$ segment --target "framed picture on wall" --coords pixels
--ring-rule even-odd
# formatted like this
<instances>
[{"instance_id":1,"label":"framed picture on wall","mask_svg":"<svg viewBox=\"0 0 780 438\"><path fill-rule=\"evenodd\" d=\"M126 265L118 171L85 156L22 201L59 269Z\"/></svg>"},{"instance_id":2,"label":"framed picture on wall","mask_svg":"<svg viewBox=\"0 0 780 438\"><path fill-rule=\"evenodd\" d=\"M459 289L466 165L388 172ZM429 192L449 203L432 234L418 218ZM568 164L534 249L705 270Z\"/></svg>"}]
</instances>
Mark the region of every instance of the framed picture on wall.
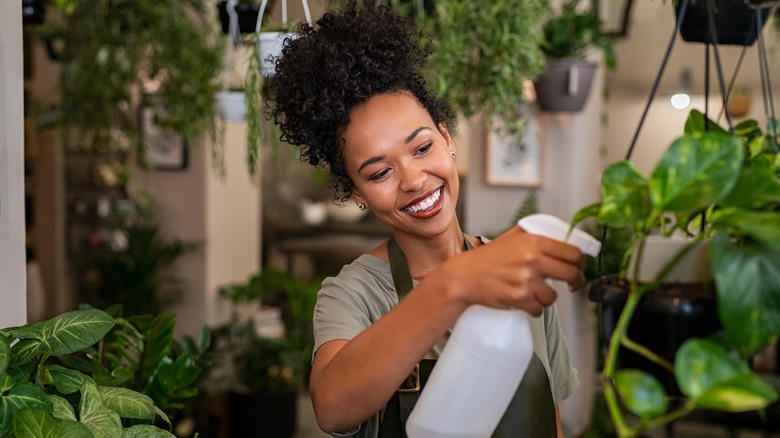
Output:
<instances>
[{"instance_id":1,"label":"framed picture on wall","mask_svg":"<svg viewBox=\"0 0 780 438\"><path fill-rule=\"evenodd\" d=\"M170 129L162 127L155 123L155 116L163 111L160 107L153 104L154 100L153 96L145 96L143 101L153 103L140 106L140 117L141 138L143 143L143 164L148 168L155 170L180 171L187 169L188 164L188 155L186 143L181 135Z\"/></svg>"},{"instance_id":2,"label":"framed picture on wall","mask_svg":"<svg viewBox=\"0 0 780 438\"><path fill-rule=\"evenodd\" d=\"M486 166L485 176L486 184L494 186L535 187L540 187L543 181L542 174L542 151L540 135L537 124L531 119L531 115L527 115L526 127L520 135L508 133L501 122L495 122L486 128L487 133L485 162Z\"/></svg>"}]
</instances>

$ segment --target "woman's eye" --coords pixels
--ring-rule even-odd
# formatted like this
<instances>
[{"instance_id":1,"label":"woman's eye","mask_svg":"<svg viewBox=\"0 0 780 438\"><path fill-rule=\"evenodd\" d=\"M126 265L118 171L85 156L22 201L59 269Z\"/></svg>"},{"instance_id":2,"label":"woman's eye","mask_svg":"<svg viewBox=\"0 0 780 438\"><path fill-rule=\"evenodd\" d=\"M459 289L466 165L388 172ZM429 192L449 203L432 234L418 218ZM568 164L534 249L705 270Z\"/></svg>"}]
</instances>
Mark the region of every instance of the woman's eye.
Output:
<instances>
[{"instance_id":1,"label":"woman's eye","mask_svg":"<svg viewBox=\"0 0 780 438\"><path fill-rule=\"evenodd\" d=\"M378 181L380 180L389 174L390 170L389 168L386 168L379 171L372 175L369 179L371 181Z\"/></svg>"},{"instance_id":2,"label":"woman's eye","mask_svg":"<svg viewBox=\"0 0 780 438\"><path fill-rule=\"evenodd\" d=\"M432 148L433 142L428 142L421 146L417 151L418 154L422 154L426 153Z\"/></svg>"}]
</instances>

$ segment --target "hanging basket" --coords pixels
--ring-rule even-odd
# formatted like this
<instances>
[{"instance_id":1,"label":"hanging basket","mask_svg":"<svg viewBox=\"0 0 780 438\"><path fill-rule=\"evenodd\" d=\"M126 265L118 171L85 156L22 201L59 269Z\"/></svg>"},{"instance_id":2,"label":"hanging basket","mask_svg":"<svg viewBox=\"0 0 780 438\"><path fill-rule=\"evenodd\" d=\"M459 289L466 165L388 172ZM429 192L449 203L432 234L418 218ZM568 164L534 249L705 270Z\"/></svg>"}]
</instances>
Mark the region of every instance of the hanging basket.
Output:
<instances>
[{"instance_id":1,"label":"hanging basket","mask_svg":"<svg viewBox=\"0 0 780 438\"><path fill-rule=\"evenodd\" d=\"M778 4L777 0L768 1L750 0L748 5L747 0L720 0L710 1L698 0L694 2L690 0L679 30L680 36L686 41L704 43L713 42L709 35L706 24L708 20L707 13L708 5L713 8L717 43L723 45L751 46L756 40L763 28L773 8L766 6L771 3ZM680 0L675 3L675 17L679 17L684 1Z\"/></svg>"},{"instance_id":2,"label":"hanging basket","mask_svg":"<svg viewBox=\"0 0 780 438\"><path fill-rule=\"evenodd\" d=\"M247 111L246 107L245 94L243 91L223 91L216 93L215 99L218 111L222 119L226 121L240 121L245 120Z\"/></svg>"},{"instance_id":3,"label":"hanging basket","mask_svg":"<svg viewBox=\"0 0 780 438\"><path fill-rule=\"evenodd\" d=\"M259 12L260 5L243 3L240 3L234 6L237 16L239 30L241 34L249 34L255 31L257 19ZM228 11L228 1L221 1L217 4L217 8L221 26L222 33L226 34L230 34L230 14Z\"/></svg>"},{"instance_id":4,"label":"hanging basket","mask_svg":"<svg viewBox=\"0 0 780 438\"><path fill-rule=\"evenodd\" d=\"M597 65L592 62L569 58L565 59L552 59L548 61L545 72L536 79L534 86L539 106L543 111L554 112L576 112L582 110L589 95Z\"/></svg>"},{"instance_id":5,"label":"hanging basket","mask_svg":"<svg viewBox=\"0 0 780 438\"><path fill-rule=\"evenodd\" d=\"M263 0L257 17L255 31L259 35L258 50L258 54L262 67L262 74L267 77L273 75L275 71L274 61L278 58L284 45L284 41L288 38L294 38L298 35L290 32L272 31L261 31L261 26L263 17L267 4L267 0ZM287 28L287 0L282 0L282 28ZM313 25L307 0L301 0L307 22L311 26Z\"/></svg>"}]
</instances>

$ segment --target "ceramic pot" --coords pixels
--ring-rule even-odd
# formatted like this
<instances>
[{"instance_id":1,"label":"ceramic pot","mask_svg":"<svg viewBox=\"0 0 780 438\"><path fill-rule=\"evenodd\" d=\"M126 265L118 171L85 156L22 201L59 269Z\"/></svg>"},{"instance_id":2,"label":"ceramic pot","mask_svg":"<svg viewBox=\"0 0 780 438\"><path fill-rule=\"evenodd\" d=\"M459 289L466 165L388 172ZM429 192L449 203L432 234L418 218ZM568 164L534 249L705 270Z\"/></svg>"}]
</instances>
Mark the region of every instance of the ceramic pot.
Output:
<instances>
[{"instance_id":1,"label":"ceramic pot","mask_svg":"<svg viewBox=\"0 0 780 438\"><path fill-rule=\"evenodd\" d=\"M684 41L704 43L711 40L707 25L708 20L707 7L708 3L713 7L715 26L718 44L728 45L749 46L753 44L762 30L772 9L771 7L751 7L742 0L717 0L713 2L690 0L679 32ZM680 15L683 4L682 0L675 3L675 20ZM756 3L762 6L774 2L768 2L764 4Z\"/></svg>"},{"instance_id":2,"label":"ceramic pot","mask_svg":"<svg viewBox=\"0 0 780 438\"><path fill-rule=\"evenodd\" d=\"M246 108L245 95L243 91L229 91L216 93L215 97L218 111L223 120L228 121L242 121L246 119Z\"/></svg>"},{"instance_id":3,"label":"ceramic pot","mask_svg":"<svg viewBox=\"0 0 780 438\"><path fill-rule=\"evenodd\" d=\"M576 59L553 59L548 61L545 72L536 79L534 86L539 106L543 111L554 112L574 112L582 110L588 98L597 65L595 63Z\"/></svg>"}]
</instances>

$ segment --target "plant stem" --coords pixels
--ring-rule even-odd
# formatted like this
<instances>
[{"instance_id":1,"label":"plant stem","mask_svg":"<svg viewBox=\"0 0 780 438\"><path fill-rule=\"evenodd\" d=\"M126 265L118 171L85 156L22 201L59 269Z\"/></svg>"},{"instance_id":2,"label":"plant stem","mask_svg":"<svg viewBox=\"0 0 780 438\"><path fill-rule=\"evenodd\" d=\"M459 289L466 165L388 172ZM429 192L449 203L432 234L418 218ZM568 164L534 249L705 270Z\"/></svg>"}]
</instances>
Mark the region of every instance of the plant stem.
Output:
<instances>
[{"instance_id":1,"label":"plant stem","mask_svg":"<svg viewBox=\"0 0 780 438\"><path fill-rule=\"evenodd\" d=\"M646 347L635 342L626 336L622 340L622 345L627 348L637 353L651 361L668 370L669 372L674 373L674 365L667 360Z\"/></svg>"},{"instance_id":2,"label":"plant stem","mask_svg":"<svg viewBox=\"0 0 780 438\"><path fill-rule=\"evenodd\" d=\"M673 411L661 416L648 421L641 426L641 431L651 430L686 416L695 409L695 403L691 400L687 400L680 409Z\"/></svg>"}]
</instances>

